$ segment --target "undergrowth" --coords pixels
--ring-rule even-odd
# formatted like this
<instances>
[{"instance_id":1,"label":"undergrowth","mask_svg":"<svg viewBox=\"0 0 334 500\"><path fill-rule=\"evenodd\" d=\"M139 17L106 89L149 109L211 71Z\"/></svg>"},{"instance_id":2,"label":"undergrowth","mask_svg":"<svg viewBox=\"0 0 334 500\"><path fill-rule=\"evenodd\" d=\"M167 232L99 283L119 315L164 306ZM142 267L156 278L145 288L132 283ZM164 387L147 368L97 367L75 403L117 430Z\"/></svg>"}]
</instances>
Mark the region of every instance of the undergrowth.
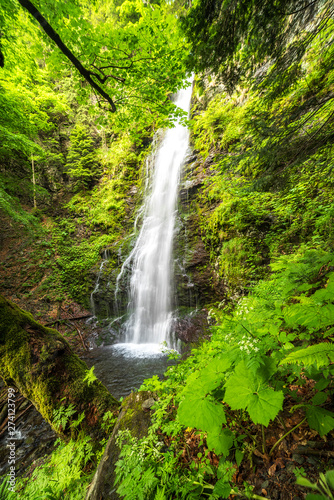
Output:
<instances>
[{"instance_id":1,"label":"undergrowth","mask_svg":"<svg viewBox=\"0 0 334 500\"><path fill-rule=\"evenodd\" d=\"M153 424L147 437L139 441L123 432L118 441L123 444L120 459L116 467L119 493L127 500L150 499L226 498L231 494L248 498L259 498L247 483L235 485L239 470L252 468L254 452L268 462L285 453L279 445L301 426L313 435L326 436L334 430L333 394L334 328L334 259L331 253L313 249L304 249L297 253L277 259L270 279L260 281L237 305L232 313L217 308L209 313L217 322L212 328L212 339L192 351L190 356L178 365L169 367L164 380L153 377L145 381L141 389L150 390L157 395ZM291 417L297 422L295 426L281 423ZM299 391L307 387L305 395Z\"/></svg>"}]
</instances>

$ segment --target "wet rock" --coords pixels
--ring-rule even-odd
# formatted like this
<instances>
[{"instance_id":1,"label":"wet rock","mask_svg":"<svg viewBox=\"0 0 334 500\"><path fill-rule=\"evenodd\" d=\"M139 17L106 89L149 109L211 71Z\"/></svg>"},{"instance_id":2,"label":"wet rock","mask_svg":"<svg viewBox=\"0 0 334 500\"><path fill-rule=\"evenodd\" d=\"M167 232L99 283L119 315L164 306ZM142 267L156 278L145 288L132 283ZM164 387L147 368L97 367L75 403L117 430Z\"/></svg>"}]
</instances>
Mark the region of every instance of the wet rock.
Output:
<instances>
[{"instance_id":1,"label":"wet rock","mask_svg":"<svg viewBox=\"0 0 334 500\"><path fill-rule=\"evenodd\" d=\"M140 439L146 435L151 422L151 411L142 408L148 401L153 400L150 392L138 392L132 393L123 401L121 412L112 434L107 444L105 451L86 496L86 500L118 500L119 498L114 484L115 476L114 468L119 456L120 451L115 441L120 430L130 429L131 435Z\"/></svg>"},{"instance_id":2,"label":"wet rock","mask_svg":"<svg viewBox=\"0 0 334 500\"><path fill-rule=\"evenodd\" d=\"M42 456L50 454L54 448L54 443L57 438L57 436L50 426L30 403L29 401L24 399L23 402L16 405L17 413L17 418L15 422L15 456L16 460L15 464L17 477L24 475L26 470L30 467L34 460ZM10 439L7 425L0 433L0 475L5 475L9 469L9 464L8 460L9 456L8 442ZM22 397L17 391L16 396L17 400Z\"/></svg>"},{"instance_id":3,"label":"wet rock","mask_svg":"<svg viewBox=\"0 0 334 500\"><path fill-rule=\"evenodd\" d=\"M203 310L189 315L184 318L176 320L174 330L176 334L177 338L186 343L196 342L207 333L208 323L208 314L206 310Z\"/></svg>"}]
</instances>

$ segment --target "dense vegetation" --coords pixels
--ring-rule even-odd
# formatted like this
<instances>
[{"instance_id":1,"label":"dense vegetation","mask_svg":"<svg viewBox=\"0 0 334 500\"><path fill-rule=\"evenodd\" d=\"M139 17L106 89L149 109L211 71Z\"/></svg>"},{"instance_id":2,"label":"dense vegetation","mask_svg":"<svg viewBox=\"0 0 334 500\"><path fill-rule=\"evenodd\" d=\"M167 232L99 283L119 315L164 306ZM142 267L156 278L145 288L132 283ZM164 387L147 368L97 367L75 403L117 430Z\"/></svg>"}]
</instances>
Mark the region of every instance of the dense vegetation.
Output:
<instances>
[{"instance_id":1,"label":"dense vegetation","mask_svg":"<svg viewBox=\"0 0 334 500\"><path fill-rule=\"evenodd\" d=\"M36 1L38 9L116 105L112 114L101 95L96 95L64 55L17 2L0 0L1 51L0 110L0 207L12 233L21 238L22 249L29 254L29 261L6 263L23 269L24 286L17 294L35 313L36 301L57 303L59 307L74 300L87 307L95 276L91 273L103 249L126 247L142 192L143 168L154 131L179 113L167 97L181 85L188 71L196 71L190 127L196 159L192 170L202 175L200 189L192 196L188 214L196 218L212 271L211 281L222 290L224 299L207 301L210 328L188 357L169 369L163 381L155 377L144 382L142 390L151 390L156 400L152 424L146 437L139 439L122 430L117 436L122 453L116 467L118 494L127 500L221 498L305 498L308 487L316 491L308 500L333 499L334 465L332 450L334 422L333 394L334 356L333 156L334 84L333 6L330 2L295 0L266 0L260 4L252 1L197 0L192 6L159 2L96 2ZM84 498L84 485L88 485L99 457L85 434L76 430L80 425L80 417L73 424L73 441L60 444L49 460L34 472L33 479L20 481L18 498ZM311 444L320 452L313 466L293 459L296 447ZM63 404L54 417L65 427L71 415ZM106 413L104 425L110 430L115 422Z\"/></svg>"}]
</instances>

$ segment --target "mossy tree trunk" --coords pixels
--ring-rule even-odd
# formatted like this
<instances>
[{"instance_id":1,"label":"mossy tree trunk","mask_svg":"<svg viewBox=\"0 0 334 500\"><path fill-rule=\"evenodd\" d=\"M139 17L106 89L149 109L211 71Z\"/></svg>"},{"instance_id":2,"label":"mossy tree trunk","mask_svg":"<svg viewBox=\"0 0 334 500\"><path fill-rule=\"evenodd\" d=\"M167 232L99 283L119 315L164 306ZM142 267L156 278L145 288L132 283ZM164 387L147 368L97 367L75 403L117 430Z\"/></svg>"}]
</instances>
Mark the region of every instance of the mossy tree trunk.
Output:
<instances>
[{"instance_id":1,"label":"mossy tree trunk","mask_svg":"<svg viewBox=\"0 0 334 500\"><path fill-rule=\"evenodd\" d=\"M15 386L26 398L30 400L45 419L53 426L53 412L62 405L66 408L71 404L75 405L76 413L70 417L70 421L75 419L84 411L85 417L81 424L83 430L95 439L99 439L104 434L101 428L102 416L107 411L116 412L120 404L108 391L100 381L96 380L89 384L84 379L88 369L86 365L71 349L68 343L60 333L53 329L45 327L34 320L32 316L13 303L0 296L0 375L8 386Z\"/></svg>"}]
</instances>

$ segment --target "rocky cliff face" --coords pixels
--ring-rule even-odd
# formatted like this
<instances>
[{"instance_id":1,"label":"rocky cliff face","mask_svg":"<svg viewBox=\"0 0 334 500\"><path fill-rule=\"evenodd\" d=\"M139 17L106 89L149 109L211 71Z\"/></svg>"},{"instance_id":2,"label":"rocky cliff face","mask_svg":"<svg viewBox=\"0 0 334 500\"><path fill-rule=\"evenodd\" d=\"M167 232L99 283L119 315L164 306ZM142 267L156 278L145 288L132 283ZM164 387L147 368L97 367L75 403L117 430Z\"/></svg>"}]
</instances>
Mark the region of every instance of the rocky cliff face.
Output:
<instances>
[{"instance_id":1,"label":"rocky cliff face","mask_svg":"<svg viewBox=\"0 0 334 500\"><path fill-rule=\"evenodd\" d=\"M210 262L210 256L203 240L200 225L200 217L206 208L203 196L205 180L212 175L210 155L203 163L194 151L187 158L183 172L183 177L180 187L177 219L175 232L174 255L174 304L176 321L175 328L179 337L186 342L199 338L205 331L206 325L206 308L211 304L223 301L226 297L224 285L215 272L214 268ZM132 235L112 246L107 248L103 254L101 262L94 270L96 285L95 290L92 295L94 311L99 318L122 318L113 324L113 328L118 329L126 317L128 287L132 265L124 266L125 261L135 243L136 235ZM123 266L122 277L118 278Z\"/></svg>"},{"instance_id":2,"label":"rocky cliff face","mask_svg":"<svg viewBox=\"0 0 334 500\"><path fill-rule=\"evenodd\" d=\"M176 305L180 307L200 308L224 299L225 295L224 288L215 275L215 271L210 261L210 256L205 246L200 225L200 216L207 208L203 202L205 180L212 175L210 156L203 162L194 152L187 160L184 170L184 176L180 192L179 215L179 228L175 241L175 254L176 258L175 265Z\"/></svg>"}]
</instances>

